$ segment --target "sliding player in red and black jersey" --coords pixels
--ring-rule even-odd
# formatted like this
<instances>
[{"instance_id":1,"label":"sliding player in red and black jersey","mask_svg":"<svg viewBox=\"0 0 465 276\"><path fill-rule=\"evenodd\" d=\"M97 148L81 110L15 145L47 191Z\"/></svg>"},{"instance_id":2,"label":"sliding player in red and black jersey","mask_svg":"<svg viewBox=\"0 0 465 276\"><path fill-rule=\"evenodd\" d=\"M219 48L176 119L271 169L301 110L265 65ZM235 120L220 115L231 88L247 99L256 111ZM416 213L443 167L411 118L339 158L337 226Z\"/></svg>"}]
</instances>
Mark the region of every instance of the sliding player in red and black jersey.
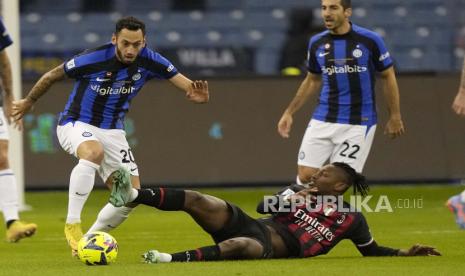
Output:
<instances>
[{"instance_id":1,"label":"sliding player in red and black jersey","mask_svg":"<svg viewBox=\"0 0 465 276\"><path fill-rule=\"evenodd\" d=\"M213 238L215 245L170 254L152 250L143 255L146 263L171 262L207 261L235 259L261 259L299 257L310 257L328 253L341 239L351 239L364 256L392 256L441 255L433 246L415 245L408 249L397 249L380 246L371 237L366 220L360 212L352 212L346 202L340 210L333 205L314 205L313 196L340 196L351 186L366 195L367 187L362 176L345 163L335 163L325 166L314 176L308 187L293 186L283 194L277 196L291 201L303 198L310 198L309 204L298 204L286 212L279 206L260 204L258 209L263 213L266 206L274 214L267 218L253 219L236 206L219 198L193 191L162 188L137 190L131 187L129 172L120 168L113 180L115 184L110 199L111 205L120 206L132 202L152 206L158 209L168 211L185 211Z\"/></svg>"},{"instance_id":2,"label":"sliding player in red and black jersey","mask_svg":"<svg viewBox=\"0 0 465 276\"><path fill-rule=\"evenodd\" d=\"M341 196L348 188L347 182L364 197L367 193L368 187L365 182L364 176L358 173L347 164L336 162L329 166L325 166L314 175L310 184L305 186L294 184L284 189L273 197L268 197L257 205L257 212L263 214L271 214L271 217L259 219L264 223L276 230L286 244L290 257L309 257L326 254L343 239L350 239L356 246L363 256L394 256L404 253L397 249L379 246L371 236L367 222L363 214L353 206L343 201ZM291 203L306 197L310 200L305 204L295 204L293 210Z\"/></svg>"}]
</instances>

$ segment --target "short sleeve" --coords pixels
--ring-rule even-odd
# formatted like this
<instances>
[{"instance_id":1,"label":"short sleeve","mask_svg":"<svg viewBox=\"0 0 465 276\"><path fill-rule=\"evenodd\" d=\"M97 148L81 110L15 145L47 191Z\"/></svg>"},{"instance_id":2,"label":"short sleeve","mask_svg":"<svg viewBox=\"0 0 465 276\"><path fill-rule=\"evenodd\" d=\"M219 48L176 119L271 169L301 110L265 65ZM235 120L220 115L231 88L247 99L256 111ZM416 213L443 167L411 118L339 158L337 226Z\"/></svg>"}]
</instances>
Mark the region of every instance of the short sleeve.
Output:
<instances>
[{"instance_id":1,"label":"short sleeve","mask_svg":"<svg viewBox=\"0 0 465 276\"><path fill-rule=\"evenodd\" d=\"M75 78L77 77L76 62L77 58L75 57L74 57L70 59L66 61L65 60L64 66L64 70L66 74L69 78Z\"/></svg>"},{"instance_id":2,"label":"short sleeve","mask_svg":"<svg viewBox=\"0 0 465 276\"><path fill-rule=\"evenodd\" d=\"M147 54L141 58L141 65L150 71L151 78L164 79L169 79L178 74L178 70L169 60L158 53L147 49Z\"/></svg>"},{"instance_id":3,"label":"short sleeve","mask_svg":"<svg viewBox=\"0 0 465 276\"><path fill-rule=\"evenodd\" d=\"M89 64L93 62L91 56L86 55L87 51L84 51L84 52L73 57L69 59L64 62L64 70L67 76L70 78L76 79L80 78L83 72L82 70L78 70L80 69L84 66Z\"/></svg>"},{"instance_id":4,"label":"short sleeve","mask_svg":"<svg viewBox=\"0 0 465 276\"><path fill-rule=\"evenodd\" d=\"M312 37L309 42L309 43L307 51L307 70L312 73L317 74L321 74L322 72L320 65L317 60L316 56L316 52L317 48L315 45L315 37Z\"/></svg>"},{"instance_id":5,"label":"short sleeve","mask_svg":"<svg viewBox=\"0 0 465 276\"><path fill-rule=\"evenodd\" d=\"M373 241L367 222L363 214L359 213L357 219L358 221L356 225L352 230L348 238L358 247L363 247L368 245L372 243Z\"/></svg>"},{"instance_id":6,"label":"short sleeve","mask_svg":"<svg viewBox=\"0 0 465 276\"><path fill-rule=\"evenodd\" d=\"M385 70L393 65L393 61L389 52L387 49L383 40L378 34L375 34L374 39L375 42L374 47L377 47L372 51L373 53L373 62L377 71L380 72Z\"/></svg>"},{"instance_id":7,"label":"short sleeve","mask_svg":"<svg viewBox=\"0 0 465 276\"><path fill-rule=\"evenodd\" d=\"M0 20L0 34L1 32L0 41L0 51L1 51L12 44L13 42L6 29L4 25L2 20Z\"/></svg>"}]
</instances>

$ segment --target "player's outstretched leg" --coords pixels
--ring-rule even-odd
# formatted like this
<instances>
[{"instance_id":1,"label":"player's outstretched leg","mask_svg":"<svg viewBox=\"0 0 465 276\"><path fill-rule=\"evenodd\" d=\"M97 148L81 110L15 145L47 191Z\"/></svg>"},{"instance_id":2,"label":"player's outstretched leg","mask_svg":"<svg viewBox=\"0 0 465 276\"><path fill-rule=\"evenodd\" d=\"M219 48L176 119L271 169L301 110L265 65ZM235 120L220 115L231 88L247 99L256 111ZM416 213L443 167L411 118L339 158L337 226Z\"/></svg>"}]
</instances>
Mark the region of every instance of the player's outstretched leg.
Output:
<instances>
[{"instance_id":1,"label":"player's outstretched leg","mask_svg":"<svg viewBox=\"0 0 465 276\"><path fill-rule=\"evenodd\" d=\"M114 173L113 186L109 201L116 207L122 206L131 202L151 206L164 211L184 211L190 214L197 223L205 230L210 233L221 229L229 219L231 214L225 201L209 195L202 194L196 191L165 188L142 189L138 190L132 188L129 172L125 168L121 168Z\"/></svg>"},{"instance_id":2,"label":"player's outstretched leg","mask_svg":"<svg viewBox=\"0 0 465 276\"><path fill-rule=\"evenodd\" d=\"M156 250L150 250L142 255L144 263L156 263L179 262L208 261L228 260L247 259L257 259L263 257L263 247L257 240L246 237L235 237L221 242L217 245L208 246L190 250L186 250L175 253L163 253Z\"/></svg>"},{"instance_id":3,"label":"player's outstretched leg","mask_svg":"<svg viewBox=\"0 0 465 276\"><path fill-rule=\"evenodd\" d=\"M13 171L9 166L8 157L8 147L9 143L8 140L1 138L0 141L0 210L3 214L6 225L6 242L17 242L23 238L32 236L36 231L37 225L33 223L27 223L20 220L19 213L19 204L16 178Z\"/></svg>"},{"instance_id":4,"label":"player's outstretched leg","mask_svg":"<svg viewBox=\"0 0 465 276\"><path fill-rule=\"evenodd\" d=\"M457 225L462 229L465 229L465 191L460 194L453 196L446 202L446 206L454 213Z\"/></svg>"}]
</instances>

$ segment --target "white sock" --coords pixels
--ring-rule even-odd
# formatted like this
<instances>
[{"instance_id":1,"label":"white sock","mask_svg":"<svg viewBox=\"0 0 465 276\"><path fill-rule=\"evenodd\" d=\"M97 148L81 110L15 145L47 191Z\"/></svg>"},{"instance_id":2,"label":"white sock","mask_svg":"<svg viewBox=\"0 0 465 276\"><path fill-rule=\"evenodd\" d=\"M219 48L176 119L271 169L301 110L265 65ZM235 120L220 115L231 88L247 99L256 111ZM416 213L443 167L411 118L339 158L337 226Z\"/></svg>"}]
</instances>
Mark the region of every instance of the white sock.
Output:
<instances>
[{"instance_id":1,"label":"white sock","mask_svg":"<svg viewBox=\"0 0 465 276\"><path fill-rule=\"evenodd\" d=\"M99 213L95 222L88 231L88 233L95 231L99 231L108 232L117 227L126 220L133 208L127 207L126 206L120 207L116 207L109 203L103 207Z\"/></svg>"},{"instance_id":2,"label":"white sock","mask_svg":"<svg viewBox=\"0 0 465 276\"><path fill-rule=\"evenodd\" d=\"M81 213L84 205L89 195L93 188L95 179L95 172L99 169L99 165L89 161L82 159L80 159L78 164L74 168L71 173L70 179L69 192L68 212L67 216L66 223L81 223Z\"/></svg>"},{"instance_id":3,"label":"white sock","mask_svg":"<svg viewBox=\"0 0 465 276\"><path fill-rule=\"evenodd\" d=\"M18 207L18 197L16 179L12 170L10 169L6 169L4 170L0 170L0 207L3 213L4 218L6 222L12 220L19 220Z\"/></svg>"},{"instance_id":4,"label":"white sock","mask_svg":"<svg viewBox=\"0 0 465 276\"><path fill-rule=\"evenodd\" d=\"M129 202L132 202L137 198L138 194L138 190L134 188L132 188L131 191L130 199Z\"/></svg>"},{"instance_id":5,"label":"white sock","mask_svg":"<svg viewBox=\"0 0 465 276\"><path fill-rule=\"evenodd\" d=\"M163 253L159 252L160 260L161 263L166 263L171 262L172 258L172 255L167 253Z\"/></svg>"}]
</instances>

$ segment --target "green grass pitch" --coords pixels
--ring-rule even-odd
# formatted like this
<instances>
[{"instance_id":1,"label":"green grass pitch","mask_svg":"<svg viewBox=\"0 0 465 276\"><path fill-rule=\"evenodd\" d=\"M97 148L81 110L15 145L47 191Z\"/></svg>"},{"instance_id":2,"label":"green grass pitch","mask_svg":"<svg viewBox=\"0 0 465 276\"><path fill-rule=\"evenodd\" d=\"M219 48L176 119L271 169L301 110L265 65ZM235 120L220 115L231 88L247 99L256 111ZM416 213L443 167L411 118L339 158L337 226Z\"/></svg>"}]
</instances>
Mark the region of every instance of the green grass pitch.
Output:
<instances>
[{"instance_id":1,"label":"green grass pitch","mask_svg":"<svg viewBox=\"0 0 465 276\"><path fill-rule=\"evenodd\" d=\"M464 275L465 231L457 228L452 214L445 208L444 204L448 197L464 190L463 186L436 185L432 186L397 186L374 186L371 191L375 198L382 194L388 196L394 212L370 213L366 214L373 235L379 244L388 246L405 248L417 243L421 243L436 246L443 255L442 257L379 257L363 258L349 241L343 241L327 255L306 259L293 259L199 263L182 263L149 265L141 263L140 254L148 249L157 249L164 252L175 252L212 244L210 238L193 221L189 216L181 212L162 212L143 206L138 207L124 224L111 233L117 240L120 248L117 262L108 266L90 267L71 257L69 249L64 239L63 228L67 205L67 192L35 192L26 194L27 203L33 207L33 211L21 213L24 220L36 222L40 227L34 237L15 244L0 242L0 275L138 275L321 275L372 275L376 274L399 275ZM226 190L214 189L202 191L230 201L241 207L251 216L258 217L254 210L256 204L264 194L271 193L275 189L232 189ZM84 230L88 228L94 220L99 210L107 202L108 191L96 190L91 195L84 209L83 216ZM422 208L400 208L420 204ZM0 232L4 236L4 227ZM378 201L373 200L370 205Z\"/></svg>"}]
</instances>

